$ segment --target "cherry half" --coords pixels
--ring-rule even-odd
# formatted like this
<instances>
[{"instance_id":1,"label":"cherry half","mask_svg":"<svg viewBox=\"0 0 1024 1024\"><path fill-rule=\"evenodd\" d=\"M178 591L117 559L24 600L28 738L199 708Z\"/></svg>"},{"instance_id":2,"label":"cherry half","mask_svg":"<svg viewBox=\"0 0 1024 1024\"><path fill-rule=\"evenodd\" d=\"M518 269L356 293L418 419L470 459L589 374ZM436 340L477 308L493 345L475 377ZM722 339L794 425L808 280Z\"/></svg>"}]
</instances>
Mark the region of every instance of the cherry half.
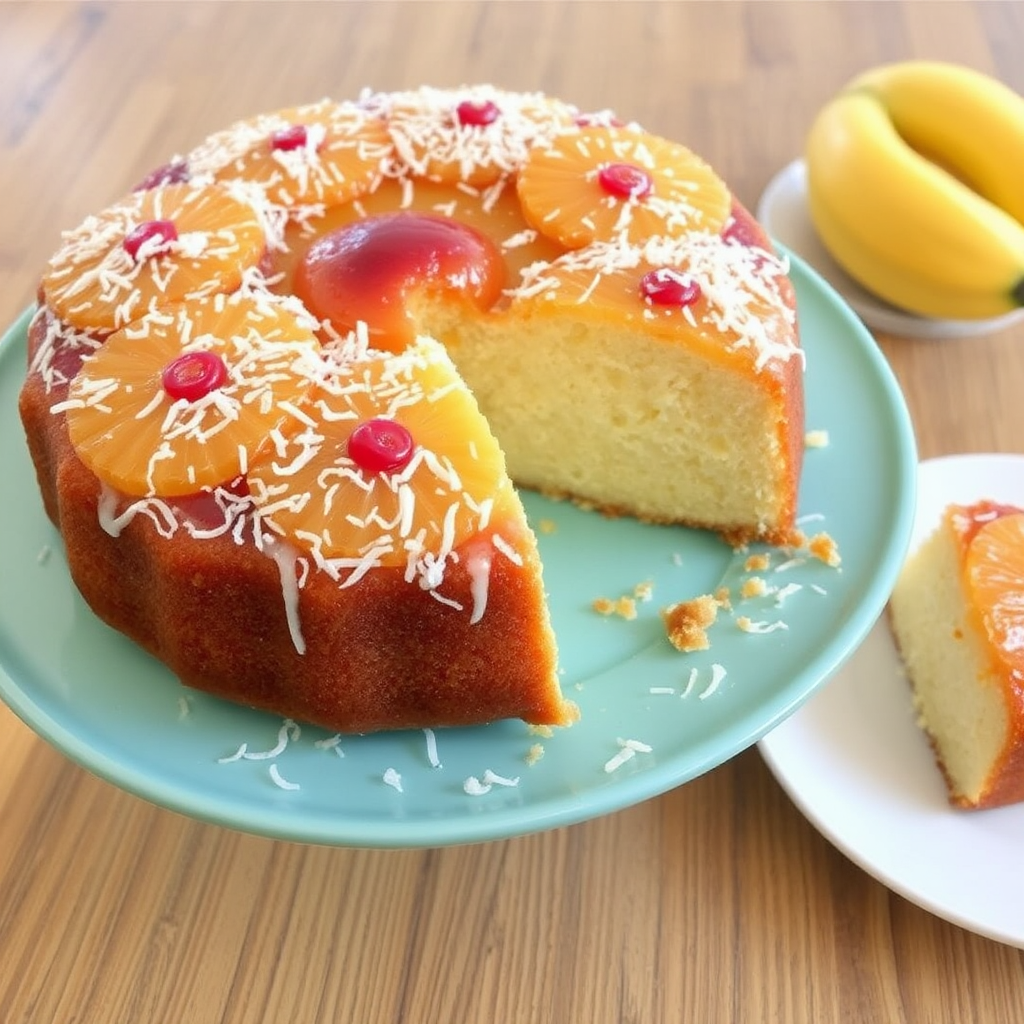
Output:
<instances>
[{"instance_id":1,"label":"cherry half","mask_svg":"<svg viewBox=\"0 0 1024 1024\"><path fill-rule=\"evenodd\" d=\"M459 103L456 109L456 116L460 125L467 126L483 127L496 121L500 114L500 109L495 103L489 100L485 101L476 101L466 100Z\"/></svg>"},{"instance_id":2,"label":"cherry half","mask_svg":"<svg viewBox=\"0 0 1024 1024\"><path fill-rule=\"evenodd\" d=\"M363 422L354 429L347 440L347 453L357 466L369 472L381 473L399 470L405 467L412 458L415 444L411 434L404 425L386 418L375 418Z\"/></svg>"},{"instance_id":3,"label":"cherry half","mask_svg":"<svg viewBox=\"0 0 1024 1024\"><path fill-rule=\"evenodd\" d=\"M582 113L575 116L573 120L574 124L579 127L590 127L594 126L603 127L615 127L620 128L625 126L625 122L614 116L606 114L594 113Z\"/></svg>"},{"instance_id":4,"label":"cherry half","mask_svg":"<svg viewBox=\"0 0 1024 1024\"><path fill-rule=\"evenodd\" d=\"M763 249L767 251L771 251L771 245L763 229L747 209L734 199L731 209L729 218L726 222L721 233L723 240L747 247Z\"/></svg>"},{"instance_id":5,"label":"cherry half","mask_svg":"<svg viewBox=\"0 0 1024 1024\"><path fill-rule=\"evenodd\" d=\"M644 169L631 164L619 163L609 163L600 168L597 178L601 187L607 194L620 198L632 198L641 199L650 194L653 188L653 179Z\"/></svg>"},{"instance_id":6,"label":"cherry half","mask_svg":"<svg viewBox=\"0 0 1024 1024\"><path fill-rule=\"evenodd\" d=\"M670 268L659 268L649 272L640 280L640 292L643 299L658 305L683 307L691 305L699 299L702 293L701 287L695 279Z\"/></svg>"},{"instance_id":7,"label":"cherry half","mask_svg":"<svg viewBox=\"0 0 1024 1024\"><path fill-rule=\"evenodd\" d=\"M144 177L134 188L135 192L147 191L162 185L182 183L188 181L190 177L190 172L187 162L183 159L178 158L156 168Z\"/></svg>"},{"instance_id":8,"label":"cherry half","mask_svg":"<svg viewBox=\"0 0 1024 1024\"><path fill-rule=\"evenodd\" d=\"M271 137L271 149L279 151L291 151L303 148L307 143L309 133L305 124L292 124L287 127L274 131Z\"/></svg>"},{"instance_id":9,"label":"cherry half","mask_svg":"<svg viewBox=\"0 0 1024 1024\"><path fill-rule=\"evenodd\" d=\"M160 244L150 249L149 255L156 255L166 250L173 241L177 240L178 234L175 225L171 220L162 219L142 222L127 234L123 242L123 248L138 263L140 250L154 239L158 239Z\"/></svg>"},{"instance_id":10,"label":"cherry half","mask_svg":"<svg viewBox=\"0 0 1024 1024\"><path fill-rule=\"evenodd\" d=\"M163 368L161 382L164 390L171 399L192 402L198 401L214 390L222 386L227 378L227 368L221 357L211 351L199 350L181 354Z\"/></svg>"}]
</instances>

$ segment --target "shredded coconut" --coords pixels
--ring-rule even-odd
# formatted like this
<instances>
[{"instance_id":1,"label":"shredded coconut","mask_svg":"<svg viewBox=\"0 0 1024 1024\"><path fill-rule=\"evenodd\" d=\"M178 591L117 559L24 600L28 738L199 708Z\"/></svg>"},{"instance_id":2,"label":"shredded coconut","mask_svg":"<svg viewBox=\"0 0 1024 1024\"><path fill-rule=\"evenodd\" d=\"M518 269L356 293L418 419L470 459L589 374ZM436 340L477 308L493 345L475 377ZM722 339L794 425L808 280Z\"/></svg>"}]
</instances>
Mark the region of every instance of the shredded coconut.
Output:
<instances>
[{"instance_id":1,"label":"shredded coconut","mask_svg":"<svg viewBox=\"0 0 1024 1024\"><path fill-rule=\"evenodd\" d=\"M712 676L711 681L705 690L698 694L698 699L703 700L713 695L718 689L727 674L726 669L720 664L716 663L712 665Z\"/></svg>"},{"instance_id":2,"label":"shredded coconut","mask_svg":"<svg viewBox=\"0 0 1024 1024\"><path fill-rule=\"evenodd\" d=\"M616 740L620 750L604 764L604 771L609 774L615 771L639 753L651 753L653 749L650 745L638 740L620 738Z\"/></svg>"},{"instance_id":3,"label":"shredded coconut","mask_svg":"<svg viewBox=\"0 0 1024 1024\"><path fill-rule=\"evenodd\" d=\"M269 767L269 775L273 782L281 789L292 791L298 790L301 788L300 784L289 781L282 777L276 763L271 763Z\"/></svg>"},{"instance_id":4,"label":"shredded coconut","mask_svg":"<svg viewBox=\"0 0 1024 1024\"><path fill-rule=\"evenodd\" d=\"M438 768L442 767L438 754L436 736L433 729L427 728L423 730L426 742L426 749L428 762L432 768Z\"/></svg>"},{"instance_id":5,"label":"shredded coconut","mask_svg":"<svg viewBox=\"0 0 1024 1024\"><path fill-rule=\"evenodd\" d=\"M300 726L290 719L286 719L280 728L278 734L278 740L274 747L268 750L252 752L246 750L241 753L241 757L248 760L267 760L277 757L284 752L290 741L299 739L301 732Z\"/></svg>"},{"instance_id":6,"label":"shredded coconut","mask_svg":"<svg viewBox=\"0 0 1024 1024\"><path fill-rule=\"evenodd\" d=\"M490 769L486 769L481 779L471 775L463 782L463 789L470 796L480 796L490 792L494 786L507 787L516 787L519 783L519 777L510 778L499 775Z\"/></svg>"}]
</instances>

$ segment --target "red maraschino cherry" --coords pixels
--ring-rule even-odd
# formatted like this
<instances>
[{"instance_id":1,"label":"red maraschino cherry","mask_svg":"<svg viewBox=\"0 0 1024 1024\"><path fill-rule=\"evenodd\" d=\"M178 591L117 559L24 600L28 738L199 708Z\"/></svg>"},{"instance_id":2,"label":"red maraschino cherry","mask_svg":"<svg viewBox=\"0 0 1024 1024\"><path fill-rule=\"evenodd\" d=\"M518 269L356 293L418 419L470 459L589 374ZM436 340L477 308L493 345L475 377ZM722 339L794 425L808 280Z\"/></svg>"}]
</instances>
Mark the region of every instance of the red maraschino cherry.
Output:
<instances>
[{"instance_id":1,"label":"red maraschino cherry","mask_svg":"<svg viewBox=\"0 0 1024 1024\"><path fill-rule=\"evenodd\" d=\"M579 127L624 127L625 123L617 117L608 113L583 113L576 115L573 119L573 123Z\"/></svg>"},{"instance_id":2,"label":"red maraschino cherry","mask_svg":"<svg viewBox=\"0 0 1024 1024\"><path fill-rule=\"evenodd\" d=\"M644 169L631 164L619 163L610 163L603 166L598 173L598 182L605 192L618 198L632 198L641 199L649 195L653 187L653 179Z\"/></svg>"},{"instance_id":3,"label":"red maraschino cherry","mask_svg":"<svg viewBox=\"0 0 1024 1024\"><path fill-rule=\"evenodd\" d=\"M190 174L188 165L185 160L178 158L156 168L144 177L134 188L135 192L147 191L163 185L181 183L189 180Z\"/></svg>"},{"instance_id":4,"label":"red maraschino cherry","mask_svg":"<svg viewBox=\"0 0 1024 1024\"><path fill-rule=\"evenodd\" d=\"M293 124L275 131L271 137L271 149L279 151L292 151L302 148L307 144L308 136L307 127L303 124Z\"/></svg>"},{"instance_id":5,"label":"red maraschino cherry","mask_svg":"<svg viewBox=\"0 0 1024 1024\"><path fill-rule=\"evenodd\" d=\"M699 299L702 293L699 283L691 277L670 268L658 268L645 274L640 283L641 296L646 300L657 305L681 307L691 305Z\"/></svg>"},{"instance_id":6,"label":"red maraschino cherry","mask_svg":"<svg viewBox=\"0 0 1024 1024\"><path fill-rule=\"evenodd\" d=\"M415 445L412 437L406 426L385 418L375 418L363 422L356 427L348 438L347 449L349 457L361 468L369 472L380 473L397 471L405 467L411 459Z\"/></svg>"},{"instance_id":7,"label":"red maraschino cherry","mask_svg":"<svg viewBox=\"0 0 1024 1024\"><path fill-rule=\"evenodd\" d=\"M178 239L178 233L173 221L164 219L142 222L126 235L123 244L124 248L133 260L139 261L139 253L146 245L147 255L156 255L166 250L170 243ZM148 244L154 239L159 239L159 245L153 246Z\"/></svg>"},{"instance_id":8,"label":"red maraschino cherry","mask_svg":"<svg viewBox=\"0 0 1024 1024\"><path fill-rule=\"evenodd\" d=\"M459 103L456 109L457 119L460 125L467 126L483 127L496 121L500 114L500 109L495 103L489 100L483 101L476 101L466 100Z\"/></svg>"},{"instance_id":9,"label":"red maraschino cherry","mask_svg":"<svg viewBox=\"0 0 1024 1024\"><path fill-rule=\"evenodd\" d=\"M171 399L192 402L198 401L214 390L222 386L227 378L227 368L222 359L215 353L203 350L184 353L176 358L163 369L161 379L164 390Z\"/></svg>"}]
</instances>

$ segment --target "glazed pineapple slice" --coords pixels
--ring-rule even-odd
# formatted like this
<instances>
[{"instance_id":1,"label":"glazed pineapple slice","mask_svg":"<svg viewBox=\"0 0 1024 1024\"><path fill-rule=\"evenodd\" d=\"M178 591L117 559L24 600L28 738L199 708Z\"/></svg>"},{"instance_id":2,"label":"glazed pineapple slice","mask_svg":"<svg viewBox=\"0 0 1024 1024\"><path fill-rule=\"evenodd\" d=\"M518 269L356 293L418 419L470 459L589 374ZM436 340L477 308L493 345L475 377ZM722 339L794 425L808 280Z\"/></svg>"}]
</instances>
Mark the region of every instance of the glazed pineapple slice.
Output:
<instances>
[{"instance_id":1,"label":"glazed pineapple slice","mask_svg":"<svg viewBox=\"0 0 1024 1024\"><path fill-rule=\"evenodd\" d=\"M258 211L221 186L179 183L137 192L83 222L78 228L64 235L62 245L49 262L42 284L45 299L60 319L73 328L105 333L126 325L155 306L237 289L246 271L256 266L265 251L265 236Z\"/></svg>"},{"instance_id":2,"label":"glazed pineapple slice","mask_svg":"<svg viewBox=\"0 0 1024 1024\"><path fill-rule=\"evenodd\" d=\"M265 523L301 548L313 551L321 565L328 564L352 582L365 570L379 565L406 566L408 578L419 576L428 590L439 583L446 559L461 542L487 528L493 514L513 497L501 452L469 391L458 377L442 345L426 337L398 356L365 349L351 337L308 405L318 424L292 437L249 467L250 493Z\"/></svg>"},{"instance_id":3,"label":"glazed pineapple slice","mask_svg":"<svg viewBox=\"0 0 1024 1024\"><path fill-rule=\"evenodd\" d=\"M965 588L995 652L1009 670L1018 675L1024 671L1020 639L1024 634L1024 512L1001 510L1005 512L980 525L973 537L965 538L966 549L963 555Z\"/></svg>"},{"instance_id":4,"label":"glazed pineapple slice","mask_svg":"<svg viewBox=\"0 0 1024 1024\"><path fill-rule=\"evenodd\" d=\"M270 202L289 207L320 205L328 207L351 200L374 189L394 152L383 120L356 105L326 101L290 108L240 121L215 134L190 153L185 162L192 177L211 175L218 180L242 179L261 188Z\"/></svg>"},{"instance_id":5,"label":"glazed pineapple slice","mask_svg":"<svg viewBox=\"0 0 1024 1024\"><path fill-rule=\"evenodd\" d=\"M302 429L307 419L299 408L319 370L321 358L311 319L266 296L237 293L162 308L110 336L96 352L85 359L60 407L66 410L70 438L81 460L105 483L128 495L173 497L191 494L235 480L270 439Z\"/></svg>"},{"instance_id":6,"label":"glazed pineapple slice","mask_svg":"<svg viewBox=\"0 0 1024 1024\"><path fill-rule=\"evenodd\" d=\"M414 177L481 190L515 174L531 148L544 142L573 122L574 108L542 95L509 93L484 84L454 89L421 89L416 91L370 95L365 104L386 119L401 168Z\"/></svg>"},{"instance_id":7,"label":"glazed pineapple slice","mask_svg":"<svg viewBox=\"0 0 1024 1024\"><path fill-rule=\"evenodd\" d=\"M517 187L526 218L537 230L570 249L623 235L631 241L639 242L651 236L677 236L690 231L719 232L729 216L732 198L726 185L703 160L682 145L631 128L596 125L563 132L544 146L533 148L520 172Z\"/></svg>"},{"instance_id":8,"label":"glazed pineapple slice","mask_svg":"<svg viewBox=\"0 0 1024 1024\"><path fill-rule=\"evenodd\" d=\"M771 358L784 362L801 354L792 332L793 313L787 303L788 284L786 263L764 249L738 244L717 235L694 232L681 239L653 238L638 247L621 238L613 242L599 242L566 253L551 263L527 270L523 285L513 294L515 302L532 304L543 315L576 307L587 317L601 317L667 336L685 336L689 345L698 346L713 362L741 362L758 371Z\"/></svg>"}]
</instances>

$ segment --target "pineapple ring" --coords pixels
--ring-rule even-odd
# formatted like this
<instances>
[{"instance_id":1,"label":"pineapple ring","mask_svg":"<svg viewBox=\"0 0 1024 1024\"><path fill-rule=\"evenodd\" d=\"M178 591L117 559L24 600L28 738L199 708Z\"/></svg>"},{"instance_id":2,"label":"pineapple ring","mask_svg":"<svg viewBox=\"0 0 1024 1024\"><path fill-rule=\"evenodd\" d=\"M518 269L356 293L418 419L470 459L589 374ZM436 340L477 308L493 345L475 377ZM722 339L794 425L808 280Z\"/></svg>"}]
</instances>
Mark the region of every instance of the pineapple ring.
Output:
<instances>
[{"instance_id":1,"label":"pineapple ring","mask_svg":"<svg viewBox=\"0 0 1024 1024\"><path fill-rule=\"evenodd\" d=\"M979 518L972 525L977 529L972 538L962 541L962 571L964 584L977 618L1006 669L1018 678L1024 667L1024 653L1021 648L1020 639L1024 626L1023 567L1024 512L986 502L985 516L996 515L983 523Z\"/></svg>"},{"instance_id":2,"label":"pineapple ring","mask_svg":"<svg viewBox=\"0 0 1024 1024\"><path fill-rule=\"evenodd\" d=\"M132 194L98 215L87 218L77 229L64 235L63 244L50 261L42 282L45 299L60 319L75 329L105 333L125 326L155 306L238 288L245 271L257 265L265 250L265 235L257 212L221 186L174 184ZM131 236L148 225L173 223L177 238L142 247L134 255Z\"/></svg>"},{"instance_id":3,"label":"pineapple ring","mask_svg":"<svg viewBox=\"0 0 1024 1024\"><path fill-rule=\"evenodd\" d=\"M330 361L331 370L310 398L308 408L317 425L290 437L272 453L251 464L248 476L250 492L264 523L327 563L335 559L335 569L377 565L406 566L408 571L429 575L430 565L441 567L448 554L466 539L485 529L495 494L510 486L502 455L469 390L460 383L442 346L424 337L400 355L344 349ZM412 449L393 471L378 471L361 463L349 440L361 427L378 420L393 421L398 431L411 437Z\"/></svg>"},{"instance_id":4,"label":"pineapple ring","mask_svg":"<svg viewBox=\"0 0 1024 1024\"><path fill-rule=\"evenodd\" d=\"M189 174L194 177L209 175L218 180L241 179L261 188L270 202L287 207L318 205L328 207L350 201L375 189L394 152L386 127L379 118L353 104L337 104L326 99L318 103L290 108L240 121L215 134L190 153L186 161Z\"/></svg>"},{"instance_id":5,"label":"pineapple ring","mask_svg":"<svg viewBox=\"0 0 1024 1024\"><path fill-rule=\"evenodd\" d=\"M516 297L519 302L532 303L539 314L607 318L665 336L684 335L690 345L699 346L710 360L722 363L740 362L758 369L769 360L785 361L800 353L792 334L793 315L787 303L787 263L765 250L732 242L718 235L694 232L683 238L652 238L642 245L632 245L622 238L569 251L551 263L529 271Z\"/></svg>"},{"instance_id":6,"label":"pineapple ring","mask_svg":"<svg viewBox=\"0 0 1024 1024\"><path fill-rule=\"evenodd\" d=\"M562 133L545 146L531 150L519 174L517 186L525 217L535 229L571 250L621 235L638 243L651 236L679 236L691 231L718 233L729 217L732 200L728 187L704 161L682 145L634 129L596 125ZM612 189L602 185L602 179L610 176ZM624 187L631 176L634 188Z\"/></svg>"},{"instance_id":7,"label":"pineapple ring","mask_svg":"<svg viewBox=\"0 0 1024 1024\"><path fill-rule=\"evenodd\" d=\"M70 438L81 460L105 483L128 495L173 497L191 494L229 482L244 473L248 464L271 439L302 428L307 419L299 408L317 374L321 358L312 323L267 297L238 293L229 297L217 296L158 309L128 328L115 332L83 364L70 386L65 408ZM179 364L183 354L207 354L206 366L214 359L223 364L224 380L191 397L173 397L164 372Z\"/></svg>"},{"instance_id":8,"label":"pineapple ring","mask_svg":"<svg viewBox=\"0 0 1024 1024\"><path fill-rule=\"evenodd\" d=\"M485 85L455 89L423 89L411 92L372 96L366 101L369 109L378 110L385 119L402 169L415 177L476 189L485 189L515 174L530 148L541 144L574 123L575 108L539 94L514 94Z\"/></svg>"}]
</instances>

